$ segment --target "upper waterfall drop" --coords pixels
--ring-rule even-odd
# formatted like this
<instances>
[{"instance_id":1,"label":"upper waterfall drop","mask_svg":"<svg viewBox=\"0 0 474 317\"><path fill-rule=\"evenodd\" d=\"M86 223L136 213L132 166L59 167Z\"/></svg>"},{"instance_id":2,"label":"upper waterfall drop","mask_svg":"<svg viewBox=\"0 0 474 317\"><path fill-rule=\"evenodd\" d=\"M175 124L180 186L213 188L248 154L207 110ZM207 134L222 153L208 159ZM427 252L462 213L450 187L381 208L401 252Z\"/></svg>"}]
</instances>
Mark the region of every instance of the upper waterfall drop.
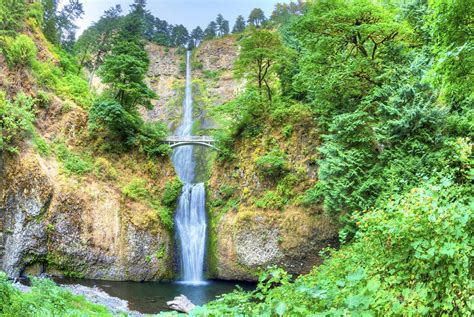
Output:
<instances>
[{"instance_id":1,"label":"upper waterfall drop","mask_svg":"<svg viewBox=\"0 0 474 317\"><path fill-rule=\"evenodd\" d=\"M185 145L175 149L172 156L172 160L176 170L180 178L184 184L175 215L176 230L181 260L181 270L183 282L193 284L200 284L204 282L203 278L207 223L205 205L205 188L203 183L194 184L196 163L192 145ZM181 136L192 136L192 131L193 119L192 117L193 107L191 73L191 51L188 50L186 56L186 69L185 98L183 104L183 117L181 123L176 131L176 135Z\"/></svg>"}]
</instances>

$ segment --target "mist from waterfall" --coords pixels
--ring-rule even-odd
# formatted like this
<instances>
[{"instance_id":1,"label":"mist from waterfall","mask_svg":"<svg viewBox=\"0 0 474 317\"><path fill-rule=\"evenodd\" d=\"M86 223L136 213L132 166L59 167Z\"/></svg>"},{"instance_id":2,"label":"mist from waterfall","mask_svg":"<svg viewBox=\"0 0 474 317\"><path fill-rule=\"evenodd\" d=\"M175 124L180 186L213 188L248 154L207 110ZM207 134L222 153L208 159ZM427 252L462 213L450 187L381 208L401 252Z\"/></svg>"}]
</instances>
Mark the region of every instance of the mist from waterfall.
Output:
<instances>
[{"instance_id":1,"label":"mist from waterfall","mask_svg":"<svg viewBox=\"0 0 474 317\"><path fill-rule=\"evenodd\" d=\"M193 145L177 147L174 151L172 160L178 175L184 184L175 215L175 222L181 262L181 273L183 282L187 283L198 284L203 283L204 259L205 254L207 221L206 217L205 202L205 188L203 183L192 184L195 178L196 161L193 152ZM186 57L186 69L185 98L183 104L183 117L180 125L174 133L178 136L188 136L192 134L193 119L192 118L193 106L190 57L192 52L188 50Z\"/></svg>"}]
</instances>

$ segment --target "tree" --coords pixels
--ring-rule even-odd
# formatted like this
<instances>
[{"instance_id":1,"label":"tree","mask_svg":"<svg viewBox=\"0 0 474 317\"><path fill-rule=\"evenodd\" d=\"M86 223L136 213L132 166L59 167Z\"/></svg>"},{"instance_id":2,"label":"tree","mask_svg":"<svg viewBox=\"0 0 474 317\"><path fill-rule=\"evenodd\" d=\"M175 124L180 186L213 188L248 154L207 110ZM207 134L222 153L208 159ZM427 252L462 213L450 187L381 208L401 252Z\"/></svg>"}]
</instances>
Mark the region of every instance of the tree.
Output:
<instances>
[{"instance_id":1,"label":"tree","mask_svg":"<svg viewBox=\"0 0 474 317\"><path fill-rule=\"evenodd\" d=\"M258 28L261 27L266 20L266 18L262 9L258 8L254 8L251 12L248 18L248 23Z\"/></svg>"},{"instance_id":2,"label":"tree","mask_svg":"<svg viewBox=\"0 0 474 317\"><path fill-rule=\"evenodd\" d=\"M81 17L84 13L82 4L77 0L69 0L69 3L64 6L57 17L57 29L60 43L68 50L72 50L73 45L75 41L75 34L77 27L74 22Z\"/></svg>"},{"instance_id":3,"label":"tree","mask_svg":"<svg viewBox=\"0 0 474 317\"><path fill-rule=\"evenodd\" d=\"M212 39L216 37L217 33L217 26L216 22L213 21L212 20L204 31L204 38L207 39Z\"/></svg>"},{"instance_id":4,"label":"tree","mask_svg":"<svg viewBox=\"0 0 474 317\"><path fill-rule=\"evenodd\" d=\"M115 38L116 38L122 24L123 17L121 16L122 10L120 5L117 5L106 10L99 20L90 27L84 31L75 44L74 50L79 58L80 64L78 71L79 73L81 71L82 67L86 65L91 71L89 85L91 83L96 70L103 62L103 58L111 51Z\"/></svg>"},{"instance_id":5,"label":"tree","mask_svg":"<svg viewBox=\"0 0 474 317\"><path fill-rule=\"evenodd\" d=\"M241 50L238 58L236 62L236 74L240 77L245 77L257 83L257 87L260 93L260 95L264 87L268 98L271 102L272 97L271 82L276 74L279 59L282 57L284 48L277 33L266 30L254 30L240 41Z\"/></svg>"},{"instance_id":6,"label":"tree","mask_svg":"<svg viewBox=\"0 0 474 317\"><path fill-rule=\"evenodd\" d=\"M285 3L277 3L274 10L271 15L270 20L279 24L283 24L289 21L291 17L303 15L308 7L307 3L301 0L296 1L298 2L290 2L289 4Z\"/></svg>"},{"instance_id":7,"label":"tree","mask_svg":"<svg viewBox=\"0 0 474 317\"><path fill-rule=\"evenodd\" d=\"M197 46L204 37L204 32L198 25L191 33L191 39L193 46Z\"/></svg>"},{"instance_id":8,"label":"tree","mask_svg":"<svg viewBox=\"0 0 474 317\"><path fill-rule=\"evenodd\" d=\"M74 22L81 17L84 13L82 5L78 0L69 0L68 4L64 5L62 9L58 12L58 0L42 0L42 2L44 13L43 32L49 41L54 44L61 44L68 49L72 49L72 46L75 40L75 32L77 27Z\"/></svg>"},{"instance_id":9,"label":"tree","mask_svg":"<svg viewBox=\"0 0 474 317\"><path fill-rule=\"evenodd\" d=\"M223 18L222 14L218 14L217 18L216 19L217 31L219 36L227 35L229 32L229 22Z\"/></svg>"},{"instance_id":10,"label":"tree","mask_svg":"<svg viewBox=\"0 0 474 317\"><path fill-rule=\"evenodd\" d=\"M150 100L156 95L147 86L144 80L145 75L148 69L149 61L147 54L141 45L135 42L119 40L114 46L110 55L107 56L103 64L99 70L99 74L104 84L109 84L113 98L119 102L127 111L131 111L139 105L147 107L151 107Z\"/></svg>"},{"instance_id":11,"label":"tree","mask_svg":"<svg viewBox=\"0 0 474 317\"><path fill-rule=\"evenodd\" d=\"M237 18L232 30L232 33L237 34L235 33L240 33L244 31L246 26L245 20L243 16L241 15L240 14Z\"/></svg>"},{"instance_id":12,"label":"tree","mask_svg":"<svg viewBox=\"0 0 474 317\"><path fill-rule=\"evenodd\" d=\"M173 26L171 33L171 41L172 45L176 47L179 46L187 45L190 39L188 31L184 26L180 24L180 25Z\"/></svg>"},{"instance_id":13,"label":"tree","mask_svg":"<svg viewBox=\"0 0 474 317\"><path fill-rule=\"evenodd\" d=\"M168 22L164 20L160 20L160 19L156 17L155 20L154 25L155 23L154 29L155 31L153 35L153 40L159 44L167 46L172 46L171 40L171 36L170 31L171 27L168 23Z\"/></svg>"},{"instance_id":14,"label":"tree","mask_svg":"<svg viewBox=\"0 0 474 317\"><path fill-rule=\"evenodd\" d=\"M155 97L154 92L148 88L144 80L145 75L148 69L149 63L148 55L144 48L143 38L144 24L144 18L146 14L145 7L146 4L144 0L136 0L131 6L131 11L122 21L119 33L114 40L111 52L106 58L99 70L99 74L103 82L110 85L110 90L113 97L116 100L123 106L126 111L131 112L138 106L151 107L150 100Z\"/></svg>"}]
</instances>

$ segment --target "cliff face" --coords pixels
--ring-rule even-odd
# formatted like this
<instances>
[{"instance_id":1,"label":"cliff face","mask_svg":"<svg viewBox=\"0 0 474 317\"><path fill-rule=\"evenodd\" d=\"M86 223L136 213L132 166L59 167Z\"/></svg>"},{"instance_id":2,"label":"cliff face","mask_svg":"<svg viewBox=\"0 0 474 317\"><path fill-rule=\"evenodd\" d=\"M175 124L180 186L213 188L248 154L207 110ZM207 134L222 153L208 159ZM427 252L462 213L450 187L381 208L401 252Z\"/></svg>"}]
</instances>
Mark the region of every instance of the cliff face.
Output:
<instances>
[{"instance_id":1,"label":"cliff face","mask_svg":"<svg viewBox=\"0 0 474 317\"><path fill-rule=\"evenodd\" d=\"M185 63L185 56L182 49L164 47L151 43L145 47L149 55L150 63L149 69L147 75L147 83L155 92L159 97L152 102L154 106L152 110L142 109L141 113L146 120L160 120L166 122L171 130L176 129L182 114L182 102L184 94L184 84L183 63Z\"/></svg>"},{"instance_id":2,"label":"cliff face","mask_svg":"<svg viewBox=\"0 0 474 317\"><path fill-rule=\"evenodd\" d=\"M118 175L113 181L100 179L97 175L74 176L66 173L55 157L42 157L26 144L20 154L7 156L4 161L4 185L3 192L5 211L3 228L5 247L5 255L3 261L3 270L13 277L17 277L21 272L36 273L45 272L54 275L67 275L98 279L119 280L154 280L172 277L173 262L172 258L173 250L172 234L161 224L156 211L144 203L127 198L122 194L121 185L132 175L144 177L145 171L129 171L118 163L114 165ZM49 108L50 114L44 117L57 123L40 130L45 136L53 138L59 135L70 140L69 147L81 147L72 140L81 140L85 123L86 113L76 108L65 116ZM169 161L165 160L156 166L156 176L159 182L149 181L158 188L163 188L165 182L174 176L172 167ZM125 165L137 163L138 157L121 157Z\"/></svg>"},{"instance_id":3,"label":"cliff face","mask_svg":"<svg viewBox=\"0 0 474 317\"><path fill-rule=\"evenodd\" d=\"M268 122L261 133L253 138L242 138L234 144L235 159L224 162L218 162L213 166L208 184L211 225L211 270L216 277L224 279L235 279L256 280L258 270L274 265L282 267L291 273L300 274L309 272L313 266L322 262L318 254L320 250L328 246L335 246L338 240L337 236L338 228L331 220L323 214L320 206L301 206L299 201L302 194L317 182L316 148L318 140L317 132L308 120L302 117L291 119L284 124L280 122ZM256 163L258 158L277 148L286 156L287 169L284 175L270 177L262 175ZM291 126L291 136L285 127Z\"/></svg>"},{"instance_id":4,"label":"cliff face","mask_svg":"<svg viewBox=\"0 0 474 317\"><path fill-rule=\"evenodd\" d=\"M14 98L19 91L33 98L36 120L28 138L17 144L18 153L7 153L0 149L0 270L7 272L10 277L17 277L23 273L36 274L44 272L54 275L62 275L111 280L158 280L173 277L173 234L161 221L159 207L146 200L129 195L125 189L135 180L139 180L143 189L157 197L163 192L166 184L176 177L169 158L149 158L139 153L111 153L100 150L101 142L90 138L87 128L88 112L65 96L58 97L51 88L36 80L32 70L27 68L9 69L0 53L0 89L6 92L8 98ZM24 31L40 49L36 60L58 66L57 56L50 50L39 30L29 25ZM38 101L40 91L48 96L48 105L40 105ZM79 165L86 169L79 173L72 171L71 165ZM42 148L41 152L33 139L41 140Z\"/></svg>"}]
</instances>

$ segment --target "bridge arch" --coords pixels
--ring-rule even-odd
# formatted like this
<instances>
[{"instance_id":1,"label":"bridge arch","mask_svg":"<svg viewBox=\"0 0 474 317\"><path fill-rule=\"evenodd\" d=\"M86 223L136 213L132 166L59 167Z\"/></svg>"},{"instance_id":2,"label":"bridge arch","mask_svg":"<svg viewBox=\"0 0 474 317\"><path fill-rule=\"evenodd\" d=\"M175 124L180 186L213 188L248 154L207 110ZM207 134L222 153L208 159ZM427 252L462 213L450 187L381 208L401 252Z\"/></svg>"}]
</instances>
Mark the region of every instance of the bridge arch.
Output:
<instances>
[{"instance_id":1,"label":"bridge arch","mask_svg":"<svg viewBox=\"0 0 474 317\"><path fill-rule=\"evenodd\" d=\"M203 146L211 148L215 150L218 150L214 145L215 142L213 138L209 136L170 136L162 140L163 143L168 144L173 148L186 145L194 145Z\"/></svg>"}]
</instances>

